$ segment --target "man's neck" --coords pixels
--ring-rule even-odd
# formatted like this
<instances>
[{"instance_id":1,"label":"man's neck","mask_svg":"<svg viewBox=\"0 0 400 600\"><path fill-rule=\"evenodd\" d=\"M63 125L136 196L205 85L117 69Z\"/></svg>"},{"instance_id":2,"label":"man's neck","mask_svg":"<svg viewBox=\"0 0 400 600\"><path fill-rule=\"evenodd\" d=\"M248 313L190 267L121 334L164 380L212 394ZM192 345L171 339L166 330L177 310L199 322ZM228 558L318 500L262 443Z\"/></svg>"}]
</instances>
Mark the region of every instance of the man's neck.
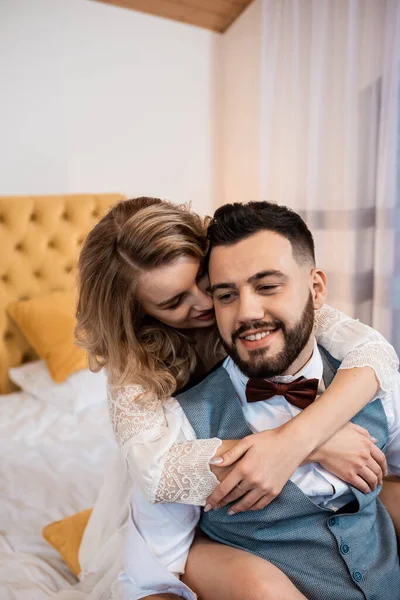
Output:
<instances>
[{"instance_id":1,"label":"man's neck","mask_svg":"<svg viewBox=\"0 0 400 600\"><path fill-rule=\"evenodd\" d=\"M314 335L311 335L306 345L298 356L289 367L285 372L281 373L281 375L288 375L292 376L296 374L303 369L310 360L313 354L314 348Z\"/></svg>"}]
</instances>

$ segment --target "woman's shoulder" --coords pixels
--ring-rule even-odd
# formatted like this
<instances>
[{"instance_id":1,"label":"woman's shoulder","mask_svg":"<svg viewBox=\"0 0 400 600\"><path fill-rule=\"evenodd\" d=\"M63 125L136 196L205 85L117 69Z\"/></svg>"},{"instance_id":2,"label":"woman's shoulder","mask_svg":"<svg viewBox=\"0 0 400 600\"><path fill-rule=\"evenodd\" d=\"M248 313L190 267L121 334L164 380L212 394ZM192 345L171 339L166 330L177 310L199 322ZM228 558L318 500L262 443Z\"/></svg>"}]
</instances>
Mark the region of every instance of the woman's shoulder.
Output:
<instances>
[{"instance_id":1,"label":"woman's shoulder","mask_svg":"<svg viewBox=\"0 0 400 600\"><path fill-rule=\"evenodd\" d=\"M165 426L165 417L161 400L146 393L146 390L141 384L131 384L123 385L108 385L108 407L112 425L119 445L123 445L130 440L135 441L148 441L155 436L159 436L161 431Z\"/></svg>"},{"instance_id":2,"label":"woman's shoulder","mask_svg":"<svg viewBox=\"0 0 400 600\"><path fill-rule=\"evenodd\" d=\"M162 403L161 399L152 394L149 393L144 386L138 383L132 383L123 385L107 384L109 405L116 405L122 408L128 409L129 406L133 412L142 411L146 412L151 411L158 410Z\"/></svg>"},{"instance_id":3,"label":"woman's shoulder","mask_svg":"<svg viewBox=\"0 0 400 600\"><path fill-rule=\"evenodd\" d=\"M115 384L108 381L107 384L107 389L109 393L113 396L125 396L130 397L142 395L146 394L146 390L144 386L138 383L133 383L122 385Z\"/></svg>"}]
</instances>

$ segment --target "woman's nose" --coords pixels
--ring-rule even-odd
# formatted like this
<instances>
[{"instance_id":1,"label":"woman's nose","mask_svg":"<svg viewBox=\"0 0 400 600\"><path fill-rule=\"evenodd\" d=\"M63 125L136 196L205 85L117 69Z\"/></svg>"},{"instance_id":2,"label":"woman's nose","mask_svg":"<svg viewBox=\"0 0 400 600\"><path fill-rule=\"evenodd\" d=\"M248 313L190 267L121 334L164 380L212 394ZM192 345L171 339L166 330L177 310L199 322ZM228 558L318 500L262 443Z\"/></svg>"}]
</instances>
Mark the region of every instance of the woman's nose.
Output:
<instances>
[{"instance_id":1,"label":"woman's nose","mask_svg":"<svg viewBox=\"0 0 400 600\"><path fill-rule=\"evenodd\" d=\"M195 296L194 308L200 312L202 311L209 310L213 308L213 302L211 296L204 291L203 291L199 288L197 288Z\"/></svg>"}]
</instances>

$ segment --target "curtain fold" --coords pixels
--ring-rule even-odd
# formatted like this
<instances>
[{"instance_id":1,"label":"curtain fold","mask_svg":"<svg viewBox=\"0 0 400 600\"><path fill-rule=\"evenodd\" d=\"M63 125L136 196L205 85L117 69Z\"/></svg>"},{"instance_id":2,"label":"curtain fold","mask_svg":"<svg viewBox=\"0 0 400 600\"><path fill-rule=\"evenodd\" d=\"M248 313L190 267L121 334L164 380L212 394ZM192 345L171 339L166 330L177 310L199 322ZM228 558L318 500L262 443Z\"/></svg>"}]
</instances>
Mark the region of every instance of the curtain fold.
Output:
<instances>
[{"instance_id":1,"label":"curtain fold","mask_svg":"<svg viewBox=\"0 0 400 600\"><path fill-rule=\"evenodd\" d=\"M263 198L288 205L302 214L315 236L318 264L328 272L329 302L337 308L370 324L392 341L400 353L400 1L394 0L262 0L261 148L260 188Z\"/></svg>"}]
</instances>

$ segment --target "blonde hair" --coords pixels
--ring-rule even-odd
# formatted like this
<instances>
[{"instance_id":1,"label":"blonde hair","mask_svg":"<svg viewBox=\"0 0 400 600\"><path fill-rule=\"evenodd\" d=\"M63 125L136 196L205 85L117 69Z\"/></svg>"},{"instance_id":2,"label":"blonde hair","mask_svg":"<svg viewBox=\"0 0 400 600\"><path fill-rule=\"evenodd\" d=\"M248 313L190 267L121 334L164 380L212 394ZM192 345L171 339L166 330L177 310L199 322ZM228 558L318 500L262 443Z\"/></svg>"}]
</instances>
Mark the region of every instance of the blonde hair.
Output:
<instances>
[{"instance_id":1,"label":"blonde hair","mask_svg":"<svg viewBox=\"0 0 400 600\"><path fill-rule=\"evenodd\" d=\"M191 256L203 261L207 250L206 221L188 209L184 204L179 206L155 198L141 197L120 202L108 212L88 235L82 249L78 264L79 292L77 311L77 325L75 331L77 344L88 351L90 369L95 372L106 366L110 383L115 385L140 384L149 392L161 398L166 397L186 384L200 361L194 345L187 334L166 325L144 313L136 294L138 277L144 271L172 263L182 256ZM219 352L215 327L204 333L207 353L215 364Z\"/></svg>"}]
</instances>

